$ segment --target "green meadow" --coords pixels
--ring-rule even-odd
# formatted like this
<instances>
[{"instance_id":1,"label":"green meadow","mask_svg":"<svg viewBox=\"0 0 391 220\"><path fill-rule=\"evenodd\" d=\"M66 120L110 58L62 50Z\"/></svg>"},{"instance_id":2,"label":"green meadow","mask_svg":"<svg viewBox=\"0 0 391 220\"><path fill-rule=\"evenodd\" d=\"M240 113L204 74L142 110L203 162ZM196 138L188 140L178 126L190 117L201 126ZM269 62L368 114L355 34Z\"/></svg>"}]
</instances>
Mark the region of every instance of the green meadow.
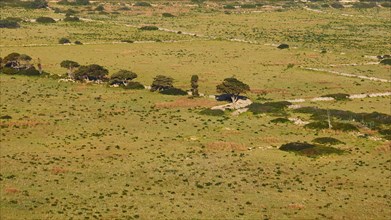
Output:
<instances>
[{"instance_id":1,"label":"green meadow","mask_svg":"<svg viewBox=\"0 0 391 220\"><path fill-rule=\"evenodd\" d=\"M364 219L388 219L391 214L390 185L391 146L390 65L380 64L380 57L390 52L389 8L381 6L365 9L354 6L338 9L323 6L329 1L306 3L283 1L259 1L263 5L242 7L242 2L220 2L152 1L150 7L135 6L133 1L97 1L85 6L66 5L49 1L49 9L28 9L5 1L1 6L1 19L18 16L20 28L0 28L0 58L14 52L31 56L30 64L42 66L45 76L27 76L0 72L0 219L10 220L21 219ZM73 60L82 65L99 64L109 71L108 77L122 68L137 73L136 81L148 87L158 74L173 77L175 87L189 92L191 75L198 75L200 97L166 95L146 89L136 90L112 87L106 83L66 82L62 79L68 70L59 65L63 60ZM228 102L215 100L216 86L228 77L234 77L249 85L250 89L245 95L253 102L242 114L235 114L233 110L215 111L208 109ZM68 9L73 9L80 22L67 22L63 20ZM44 24L31 21L41 16L59 19L54 23ZM297 142L312 145L302 149L293 149ZM160 30L140 30L144 26L157 26ZM59 44L59 38L70 39L71 44ZM276 48L283 43L290 45L286 50ZM312 99L322 97L336 97L327 101ZM237 9L225 9L223 5L236 5ZM176 17L162 17L168 12ZM363 93L361 98L348 98ZM102 3L103 11L95 9ZM377 79L359 78L355 76L372 77ZM292 147L286 152L282 146ZM337 75L344 72L353 76ZM373 97L376 92L384 94Z\"/></svg>"}]
</instances>

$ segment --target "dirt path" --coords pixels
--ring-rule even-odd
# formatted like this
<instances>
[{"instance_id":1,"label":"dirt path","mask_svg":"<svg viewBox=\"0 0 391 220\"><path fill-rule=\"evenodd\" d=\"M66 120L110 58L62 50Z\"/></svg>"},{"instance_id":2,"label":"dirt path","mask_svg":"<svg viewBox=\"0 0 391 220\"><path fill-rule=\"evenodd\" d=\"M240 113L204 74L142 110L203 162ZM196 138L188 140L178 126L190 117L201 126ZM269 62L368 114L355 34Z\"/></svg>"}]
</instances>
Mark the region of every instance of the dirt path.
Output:
<instances>
[{"instance_id":1,"label":"dirt path","mask_svg":"<svg viewBox=\"0 0 391 220\"><path fill-rule=\"evenodd\" d=\"M317 68L311 68L305 67L302 69L308 70L320 72L326 72L335 74L341 76L349 77L353 78L357 78L374 81L384 82L388 83L391 82L391 80L384 79L375 77L371 77L346 73L330 70L323 69Z\"/></svg>"}]
</instances>

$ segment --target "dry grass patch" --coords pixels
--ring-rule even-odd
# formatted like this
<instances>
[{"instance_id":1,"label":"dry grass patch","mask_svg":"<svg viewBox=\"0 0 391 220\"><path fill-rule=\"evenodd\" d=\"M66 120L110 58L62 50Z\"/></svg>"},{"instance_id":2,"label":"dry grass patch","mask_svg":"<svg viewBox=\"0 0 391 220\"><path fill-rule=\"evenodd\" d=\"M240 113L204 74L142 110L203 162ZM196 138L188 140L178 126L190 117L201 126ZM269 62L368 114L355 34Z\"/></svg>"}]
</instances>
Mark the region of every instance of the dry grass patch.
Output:
<instances>
[{"instance_id":1,"label":"dry grass patch","mask_svg":"<svg viewBox=\"0 0 391 220\"><path fill-rule=\"evenodd\" d=\"M216 142L211 142L206 144L207 150L212 151L246 151L247 149L246 145L233 142L225 142L220 141Z\"/></svg>"},{"instance_id":2,"label":"dry grass patch","mask_svg":"<svg viewBox=\"0 0 391 220\"><path fill-rule=\"evenodd\" d=\"M156 103L155 106L159 108L183 108L202 107L211 107L215 106L219 104L217 101L208 99L204 99L200 98L201 99L194 98L196 99L191 99L184 97L186 98L180 98L171 102L164 102Z\"/></svg>"},{"instance_id":3,"label":"dry grass patch","mask_svg":"<svg viewBox=\"0 0 391 220\"><path fill-rule=\"evenodd\" d=\"M380 146L376 148L376 151L381 152L388 153L386 152L391 152L391 141L389 141Z\"/></svg>"}]
</instances>

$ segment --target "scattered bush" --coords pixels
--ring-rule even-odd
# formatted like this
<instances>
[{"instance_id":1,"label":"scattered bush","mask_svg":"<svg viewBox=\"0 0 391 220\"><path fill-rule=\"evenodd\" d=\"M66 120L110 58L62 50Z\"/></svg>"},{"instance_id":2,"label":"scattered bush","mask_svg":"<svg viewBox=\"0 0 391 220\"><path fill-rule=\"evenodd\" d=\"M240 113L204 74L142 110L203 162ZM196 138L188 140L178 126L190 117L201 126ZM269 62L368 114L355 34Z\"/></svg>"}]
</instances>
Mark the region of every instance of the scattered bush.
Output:
<instances>
[{"instance_id":1,"label":"scattered bush","mask_svg":"<svg viewBox=\"0 0 391 220\"><path fill-rule=\"evenodd\" d=\"M341 3L337 2L333 2L335 3L331 3L330 5L332 8L339 9L344 8L344 7Z\"/></svg>"},{"instance_id":2,"label":"scattered bush","mask_svg":"<svg viewBox=\"0 0 391 220\"><path fill-rule=\"evenodd\" d=\"M279 149L283 151L292 152L297 153L297 154L309 157L317 157L322 155L335 154L340 154L344 153L344 151L336 148L323 146L321 145L315 145L304 142L305 143L299 142L293 142L286 144L282 145Z\"/></svg>"},{"instance_id":3,"label":"scattered bush","mask_svg":"<svg viewBox=\"0 0 391 220\"><path fill-rule=\"evenodd\" d=\"M139 90L145 89L144 85L143 85L140 83L139 82L135 82L131 81L132 82L128 82L127 85L123 86L124 89Z\"/></svg>"},{"instance_id":4,"label":"scattered bush","mask_svg":"<svg viewBox=\"0 0 391 220\"><path fill-rule=\"evenodd\" d=\"M0 119L7 120L13 119L12 118L12 117L8 115L3 115L5 116L0 116Z\"/></svg>"},{"instance_id":5,"label":"scattered bush","mask_svg":"<svg viewBox=\"0 0 391 220\"><path fill-rule=\"evenodd\" d=\"M34 9L36 9L47 8L48 6L48 4L46 0L35 0L31 2L30 2L27 7Z\"/></svg>"},{"instance_id":6,"label":"scattered bush","mask_svg":"<svg viewBox=\"0 0 391 220\"><path fill-rule=\"evenodd\" d=\"M172 14L170 13L162 13L162 16L165 17L176 17Z\"/></svg>"},{"instance_id":7,"label":"scattered bush","mask_svg":"<svg viewBox=\"0 0 391 220\"><path fill-rule=\"evenodd\" d=\"M224 115L224 111L219 109L214 110L212 109L205 109L200 112L199 113L203 115L214 116L222 116Z\"/></svg>"},{"instance_id":8,"label":"scattered bush","mask_svg":"<svg viewBox=\"0 0 391 220\"><path fill-rule=\"evenodd\" d=\"M255 113L253 114L270 113L282 113L291 103L286 101L283 101L279 102L275 102L257 103L255 102L248 106L250 112Z\"/></svg>"},{"instance_id":9,"label":"scattered bush","mask_svg":"<svg viewBox=\"0 0 391 220\"><path fill-rule=\"evenodd\" d=\"M103 5L99 5L94 9L97 11L104 11L105 10Z\"/></svg>"},{"instance_id":10,"label":"scattered bush","mask_svg":"<svg viewBox=\"0 0 391 220\"><path fill-rule=\"evenodd\" d=\"M391 65L391 59L384 59L380 61L380 64L387 65Z\"/></svg>"},{"instance_id":11,"label":"scattered bush","mask_svg":"<svg viewBox=\"0 0 391 220\"><path fill-rule=\"evenodd\" d=\"M380 4L382 7L391 8L391 2L385 2Z\"/></svg>"},{"instance_id":12,"label":"scattered bush","mask_svg":"<svg viewBox=\"0 0 391 220\"><path fill-rule=\"evenodd\" d=\"M152 5L150 3L146 2L137 2L133 5L136 6L147 7L151 7Z\"/></svg>"},{"instance_id":13,"label":"scattered bush","mask_svg":"<svg viewBox=\"0 0 391 220\"><path fill-rule=\"evenodd\" d=\"M304 128L316 129L317 130L328 129L329 127L329 125L327 121L315 121L317 122L312 122L308 124L305 125Z\"/></svg>"},{"instance_id":14,"label":"scattered bush","mask_svg":"<svg viewBox=\"0 0 391 220\"><path fill-rule=\"evenodd\" d=\"M14 75L18 73L18 70L13 68L7 67L3 67L1 70L2 73L5 74L10 75Z\"/></svg>"},{"instance_id":15,"label":"scattered bush","mask_svg":"<svg viewBox=\"0 0 391 220\"><path fill-rule=\"evenodd\" d=\"M289 45L287 44L281 44L276 48L281 49L288 49L289 47Z\"/></svg>"},{"instance_id":16,"label":"scattered bush","mask_svg":"<svg viewBox=\"0 0 391 220\"><path fill-rule=\"evenodd\" d=\"M345 144L345 143L337 139L330 137L318 137L320 138L315 138L312 142L321 144L332 145Z\"/></svg>"},{"instance_id":17,"label":"scattered bush","mask_svg":"<svg viewBox=\"0 0 391 220\"><path fill-rule=\"evenodd\" d=\"M241 8L252 9L252 8L256 8L257 6L253 4L245 4L241 5Z\"/></svg>"},{"instance_id":18,"label":"scattered bush","mask_svg":"<svg viewBox=\"0 0 391 220\"><path fill-rule=\"evenodd\" d=\"M82 45L83 43L79 41L78 41L73 42L77 45Z\"/></svg>"},{"instance_id":19,"label":"scattered bush","mask_svg":"<svg viewBox=\"0 0 391 220\"><path fill-rule=\"evenodd\" d=\"M382 137L385 138L387 140L391 140L391 129L379 129L379 133L384 136Z\"/></svg>"},{"instance_id":20,"label":"scattered bush","mask_svg":"<svg viewBox=\"0 0 391 220\"><path fill-rule=\"evenodd\" d=\"M131 10L131 8L124 6L126 7L122 7L117 10L127 11Z\"/></svg>"},{"instance_id":21,"label":"scattered bush","mask_svg":"<svg viewBox=\"0 0 391 220\"><path fill-rule=\"evenodd\" d=\"M150 31L159 30L159 28L155 26L145 26L138 28L141 30L145 30Z\"/></svg>"},{"instance_id":22,"label":"scattered bush","mask_svg":"<svg viewBox=\"0 0 391 220\"><path fill-rule=\"evenodd\" d=\"M80 22L80 18L75 16L66 16L63 20L66 22Z\"/></svg>"},{"instance_id":23,"label":"scattered bush","mask_svg":"<svg viewBox=\"0 0 391 220\"><path fill-rule=\"evenodd\" d=\"M359 129L354 125L349 123L335 122L333 123L332 124L332 128L333 130L348 131L358 131Z\"/></svg>"},{"instance_id":24,"label":"scattered bush","mask_svg":"<svg viewBox=\"0 0 391 220\"><path fill-rule=\"evenodd\" d=\"M349 94L341 93L337 93L335 94L329 94L321 96L323 97L329 97L333 98L337 101L351 100L349 98L350 95Z\"/></svg>"},{"instance_id":25,"label":"scattered bush","mask_svg":"<svg viewBox=\"0 0 391 220\"><path fill-rule=\"evenodd\" d=\"M236 9L235 6L231 5L224 5L223 8L226 9Z\"/></svg>"},{"instance_id":26,"label":"scattered bush","mask_svg":"<svg viewBox=\"0 0 391 220\"><path fill-rule=\"evenodd\" d=\"M59 39L59 44L67 44L72 42L68 39L66 38L63 38Z\"/></svg>"},{"instance_id":27,"label":"scattered bush","mask_svg":"<svg viewBox=\"0 0 391 220\"><path fill-rule=\"evenodd\" d=\"M160 91L161 94L170 95L175 95L182 96L187 95L187 92L181 89L177 88L171 88L164 90Z\"/></svg>"},{"instance_id":28,"label":"scattered bush","mask_svg":"<svg viewBox=\"0 0 391 220\"><path fill-rule=\"evenodd\" d=\"M276 123L292 123L289 119L285 118L275 118L277 119L273 119L269 122Z\"/></svg>"},{"instance_id":29,"label":"scattered bush","mask_svg":"<svg viewBox=\"0 0 391 220\"><path fill-rule=\"evenodd\" d=\"M373 2L368 3L362 2L357 2L353 4L353 7L356 8L364 9L367 8L372 8L377 7L377 4Z\"/></svg>"},{"instance_id":30,"label":"scattered bush","mask_svg":"<svg viewBox=\"0 0 391 220\"><path fill-rule=\"evenodd\" d=\"M20 26L18 22L12 20L4 19L5 20L0 20L0 28L19 28Z\"/></svg>"},{"instance_id":31,"label":"scattered bush","mask_svg":"<svg viewBox=\"0 0 391 220\"><path fill-rule=\"evenodd\" d=\"M31 66L31 67L27 69L23 69L17 72L17 74L21 75L32 76L39 76L40 74L40 73L35 67Z\"/></svg>"},{"instance_id":32,"label":"scattered bush","mask_svg":"<svg viewBox=\"0 0 391 220\"><path fill-rule=\"evenodd\" d=\"M49 17L38 17L36 20L36 22L41 23L56 23L56 22L53 18Z\"/></svg>"},{"instance_id":33,"label":"scattered bush","mask_svg":"<svg viewBox=\"0 0 391 220\"><path fill-rule=\"evenodd\" d=\"M134 41L132 40L121 40L121 42L128 43L134 43Z\"/></svg>"}]
</instances>

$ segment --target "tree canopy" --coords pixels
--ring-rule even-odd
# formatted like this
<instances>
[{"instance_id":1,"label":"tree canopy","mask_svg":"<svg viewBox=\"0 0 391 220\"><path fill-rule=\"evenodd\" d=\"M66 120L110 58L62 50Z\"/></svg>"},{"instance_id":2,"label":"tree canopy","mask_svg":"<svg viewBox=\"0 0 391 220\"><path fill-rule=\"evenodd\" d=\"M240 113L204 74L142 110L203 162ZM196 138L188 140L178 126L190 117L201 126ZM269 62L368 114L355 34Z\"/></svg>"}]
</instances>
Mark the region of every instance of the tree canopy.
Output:
<instances>
[{"instance_id":1,"label":"tree canopy","mask_svg":"<svg viewBox=\"0 0 391 220\"><path fill-rule=\"evenodd\" d=\"M73 68L81 66L79 65L80 64L74 61L69 60L65 60L61 62L60 65L61 67L66 68Z\"/></svg>"},{"instance_id":2,"label":"tree canopy","mask_svg":"<svg viewBox=\"0 0 391 220\"><path fill-rule=\"evenodd\" d=\"M216 88L217 92L231 95L231 98L234 103L236 102L238 97L240 93L244 93L248 91L250 91L250 89L249 85L246 84L233 77L229 78L224 79L222 83L216 86Z\"/></svg>"},{"instance_id":3,"label":"tree canopy","mask_svg":"<svg viewBox=\"0 0 391 220\"><path fill-rule=\"evenodd\" d=\"M151 87L151 91L161 91L166 89L173 88L173 78L167 76L161 75L157 75L154 79L152 84Z\"/></svg>"},{"instance_id":4,"label":"tree canopy","mask_svg":"<svg viewBox=\"0 0 391 220\"><path fill-rule=\"evenodd\" d=\"M101 66L96 64L93 64L85 66L80 66L78 70L75 73L75 79L78 80L86 80L84 79L93 80L102 80L107 76L108 72L108 70Z\"/></svg>"}]
</instances>

